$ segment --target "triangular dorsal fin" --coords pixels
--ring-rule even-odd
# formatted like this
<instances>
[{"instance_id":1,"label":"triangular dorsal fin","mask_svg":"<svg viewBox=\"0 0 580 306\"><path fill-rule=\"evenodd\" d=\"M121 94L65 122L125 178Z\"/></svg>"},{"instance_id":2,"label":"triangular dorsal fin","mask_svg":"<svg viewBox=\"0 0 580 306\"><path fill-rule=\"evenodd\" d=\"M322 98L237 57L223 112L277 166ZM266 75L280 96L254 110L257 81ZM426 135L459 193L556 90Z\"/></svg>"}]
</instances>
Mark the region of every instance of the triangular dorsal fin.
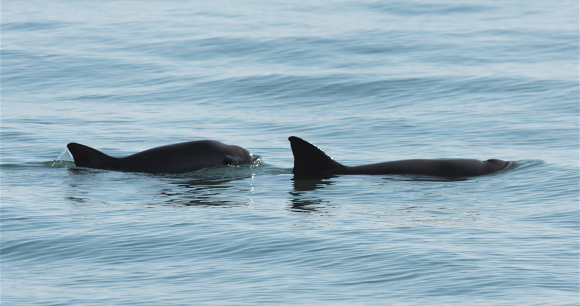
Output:
<instances>
[{"instance_id":1,"label":"triangular dorsal fin","mask_svg":"<svg viewBox=\"0 0 580 306\"><path fill-rule=\"evenodd\" d=\"M289 139L294 157L294 166L293 173L297 176L318 176L331 174L331 171L340 167L344 167L343 165L335 161L318 147L305 140L295 136L291 136Z\"/></svg>"},{"instance_id":2,"label":"triangular dorsal fin","mask_svg":"<svg viewBox=\"0 0 580 306\"><path fill-rule=\"evenodd\" d=\"M81 144L75 143L68 143L67 148L71 154L77 167L84 167L98 169L108 169L111 163L116 159L97 150Z\"/></svg>"}]
</instances>

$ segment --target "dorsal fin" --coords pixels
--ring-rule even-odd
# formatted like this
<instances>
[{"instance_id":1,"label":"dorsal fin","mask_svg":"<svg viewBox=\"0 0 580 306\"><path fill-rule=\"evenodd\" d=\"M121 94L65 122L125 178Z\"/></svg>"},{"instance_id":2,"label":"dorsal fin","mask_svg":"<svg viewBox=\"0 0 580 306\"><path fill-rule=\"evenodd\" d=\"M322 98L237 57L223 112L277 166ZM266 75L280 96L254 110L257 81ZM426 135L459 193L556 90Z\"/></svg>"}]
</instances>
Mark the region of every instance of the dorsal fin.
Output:
<instances>
[{"instance_id":1,"label":"dorsal fin","mask_svg":"<svg viewBox=\"0 0 580 306\"><path fill-rule=\"evenodd\" d=\"M292 136L289 139L294 157L294 167L293 172L295 176L314 177L327 175L331 174L330 171L340 167L344 167L343 165L335 161L318 147L298 137Z\"/></svg>"},{"instance_id":2,"label":"dorsal fin","mask_svg":"<svg viewBox=\"0 0 580 306\"><path fill-rule=\"evenodd\" d=\"M76 143L68 143L67 148L71 154L77 167L83 167L99 169L107 169L115 159L115 158L105 154L95 149L91 148L87 146Z\"/></svg>"}]
</instances>

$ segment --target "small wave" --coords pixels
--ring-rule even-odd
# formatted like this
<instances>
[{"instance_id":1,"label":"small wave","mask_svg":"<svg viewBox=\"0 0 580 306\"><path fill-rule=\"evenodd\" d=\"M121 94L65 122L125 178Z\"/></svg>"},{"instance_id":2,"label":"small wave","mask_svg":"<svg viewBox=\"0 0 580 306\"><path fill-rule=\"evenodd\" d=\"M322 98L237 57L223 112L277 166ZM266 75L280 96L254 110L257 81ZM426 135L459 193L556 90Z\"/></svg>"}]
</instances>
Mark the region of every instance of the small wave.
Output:
<instances>
[{"instance_id":1,"label":"small wave","mask_svg":"<svg viewBox=\"0 0 580 306\"><path fill-rule=\"evenodd\" d=\"M542 160L538 159L533 159L529 160L521 160L515 161L515 165L509 168L509 170L513 170L517 169L520 170L536 166L545 164L546 162Z\"/></svg>"},{"instance_id":2,"label":"small wave","mask_svg":"<svg viewBox=\"0 0 580 306\"><path fill-rule=\"evenodd\" d=\"M51 164L52 167L70 167L75 165L74 160L67 148L64 148L62 152L55 159Z\"/></svg>"},{"instance_id":3,"label":"small wave","mask_svg":"<svg viewBox=\"0 0 580 306\"><path fill-rule=\"evenodd\" d=\"M44 31L51 30L72 25L76 25L74 23L60 22L11 22L2 24L3 31L11 30L9 31Z\"/></svg>"},{"instance_id":4,"label":"small wave","mask_svg":"<svg viewBox=\"0 0 580 306\"><path fill-rule=\"evenodd\" d=\"M50 165L50 167L74 167L75 165L75 163L71 161L61 160L53 160L55 161L43 163L47 165Z\"/></svg>"}]
</instances>

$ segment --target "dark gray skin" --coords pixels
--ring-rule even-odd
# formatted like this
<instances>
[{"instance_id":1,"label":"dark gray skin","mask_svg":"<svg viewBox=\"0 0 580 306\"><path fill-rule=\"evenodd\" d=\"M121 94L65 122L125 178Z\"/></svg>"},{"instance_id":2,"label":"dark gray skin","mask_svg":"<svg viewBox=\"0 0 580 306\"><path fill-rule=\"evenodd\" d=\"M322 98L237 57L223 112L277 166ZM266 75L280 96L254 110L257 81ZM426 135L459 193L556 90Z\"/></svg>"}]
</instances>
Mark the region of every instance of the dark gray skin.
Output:
<instances>
[{"instance_id":1,"label":"dark gray skin","mask_svg":"<svg viewBox=\"0 0 580 306\"><path fill-rule=\"evenodd\" d=\"M160 173L180 173L189 172L209 167L223 165L237 165L253 161L254 159L253 155L245 149L234 145L227 145L217 141L211 140L201 140L168 145L154 148L121 158L112 157L92 148L76 143L70 143L66 146L73 157L76 167L82 167L98 169L131 172Z\"/></svg>"},{"instance_id":2,"label":"dark gray skin","mask_svg":"<svg viewBox=\"0 0 580 306\"><path fill-rule=\"evenodd\" d=\"M335 161L316 146L298 137L293 136L289 138L294 156L294 167L293 172L296 178L305 178L326 177L334 175L349 175L359 174L382 175L413 175L447 177L452 178L467 177L483 175L493 173L507 168L512 166L516 163L497 159L490 159L485 161L481 161L473 159L415 159L386 162L352 167L343 165Z\"/></svg>"}]
</instances>

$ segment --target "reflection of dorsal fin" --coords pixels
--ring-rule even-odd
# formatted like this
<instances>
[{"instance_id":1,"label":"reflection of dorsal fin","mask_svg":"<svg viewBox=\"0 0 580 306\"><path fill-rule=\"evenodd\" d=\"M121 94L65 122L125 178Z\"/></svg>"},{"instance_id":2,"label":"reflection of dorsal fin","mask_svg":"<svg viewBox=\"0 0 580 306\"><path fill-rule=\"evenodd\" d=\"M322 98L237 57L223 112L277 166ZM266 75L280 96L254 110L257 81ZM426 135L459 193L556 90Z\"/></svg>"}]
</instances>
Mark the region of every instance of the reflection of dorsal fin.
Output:
<instances>
[{"instance_id":1,"label":"reflection of dorsal fin","mask_svg":"<svg viewBox=\"0 0 580 306\"><path fill-rule=\"evenodd\" d=\"M76 167L83 167L99 169L108 169L108 167L116 158L107 155L97 150L84 145L79 144L75 143L68 143L67 148L73 157Z\"/></svg>"},{"instance_id":2,"label":"reflection of dorsal fin","mask_svg":"<svg viewBox=\"0 0 580 306\"><path fill-rule=\"evenodd\" d=\"M293 173L297 176L318 176L328 174L331 170L344 166L335 161L318 147L300 138L293 136L289 137L294 157L294 166Z\"/></svg>"}]
</instances>

